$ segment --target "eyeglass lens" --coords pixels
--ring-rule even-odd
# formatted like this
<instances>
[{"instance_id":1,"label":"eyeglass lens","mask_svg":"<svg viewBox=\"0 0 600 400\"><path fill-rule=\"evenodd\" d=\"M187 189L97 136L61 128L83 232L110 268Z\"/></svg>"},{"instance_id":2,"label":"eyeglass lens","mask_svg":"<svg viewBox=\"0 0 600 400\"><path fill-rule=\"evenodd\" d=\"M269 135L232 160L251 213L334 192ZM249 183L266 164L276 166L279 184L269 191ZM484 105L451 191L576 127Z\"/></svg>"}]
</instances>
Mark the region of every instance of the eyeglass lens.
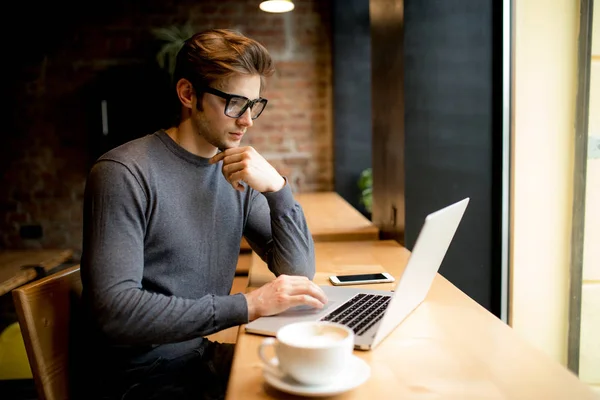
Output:
<instances>
[{"instance_id":1,"label":"eyeglass lens","mask_svg":"<svg viewBox=\"0 0 600 400\"><path fill-rule=\"evenodd\" d=\"M231 97L231 98L226 108L225 113L228 116L234 118L239 118L246 110L247 106L251 105L251 118L256 119L261 113L265 107L266 101L262 100L256 102L252 104L252 101L246 99L241 97Z\"/></svg>"}]
</instances>

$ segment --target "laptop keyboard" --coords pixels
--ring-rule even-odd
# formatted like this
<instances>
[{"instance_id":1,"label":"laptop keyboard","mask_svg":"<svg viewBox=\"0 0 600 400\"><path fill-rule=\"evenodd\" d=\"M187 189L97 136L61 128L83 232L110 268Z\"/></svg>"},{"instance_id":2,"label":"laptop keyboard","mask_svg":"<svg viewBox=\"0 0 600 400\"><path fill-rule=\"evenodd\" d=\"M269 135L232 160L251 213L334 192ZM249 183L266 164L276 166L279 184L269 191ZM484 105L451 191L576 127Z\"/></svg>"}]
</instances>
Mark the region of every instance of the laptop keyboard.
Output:
<instances>
[{"instance_id":1,"label":"laptop keyboard","mask_svg":"<svg viewBox=\"0 0 600 400\"><path fill-rule=\"evenodd\" d=\"M340 307L331 312L320 319L322 321L336 322L347 326L352 329L356 335L361 335L382 318L384 312L390 303L391 296L367 294L357 294L346 302Z\"/></svg>"}]
</instances>

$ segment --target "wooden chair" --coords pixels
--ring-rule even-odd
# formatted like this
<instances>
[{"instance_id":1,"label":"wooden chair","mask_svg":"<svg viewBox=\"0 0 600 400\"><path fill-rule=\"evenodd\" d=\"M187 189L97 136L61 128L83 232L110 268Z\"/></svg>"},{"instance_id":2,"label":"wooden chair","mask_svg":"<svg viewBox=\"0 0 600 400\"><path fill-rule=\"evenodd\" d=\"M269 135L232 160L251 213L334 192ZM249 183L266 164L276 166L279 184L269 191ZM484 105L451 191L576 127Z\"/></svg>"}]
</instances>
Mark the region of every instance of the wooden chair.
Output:
<instances>
[{"instance_id":1,"label":"wooden chair","mask_svg":"<svg viewBox=\"0 0 600 400\"><path fill-rule=\"evenodd\" d=\"M73 300L80 297L82 288L79 264L13 290L13 298L21 330L38 395L41 400L69 399L69 351Z\"/></svg>"},{"instance_id":2,"label":"wooden chair","mask_svg":"<svg viewBox=\"0 0 600 400\"><path fill-rule=\"evenodd\" d=\"M82 285L80 275L80 266L76 265L20 287L12 291L16 310L33 377L40 400L60 400L72 398L69 394L71 387L69 383L69 349L78 338L70 338L75 322L72 318L79 313L74 311L75 302L81 295ZM233 327L210 336L209 339L223 342L236 343L238 327ZM243 292L247 282L247 275L236 276L231 293ZM242 270L247 270L252 254L243 254L238 264Z\"/></svg>"}]
</instances>

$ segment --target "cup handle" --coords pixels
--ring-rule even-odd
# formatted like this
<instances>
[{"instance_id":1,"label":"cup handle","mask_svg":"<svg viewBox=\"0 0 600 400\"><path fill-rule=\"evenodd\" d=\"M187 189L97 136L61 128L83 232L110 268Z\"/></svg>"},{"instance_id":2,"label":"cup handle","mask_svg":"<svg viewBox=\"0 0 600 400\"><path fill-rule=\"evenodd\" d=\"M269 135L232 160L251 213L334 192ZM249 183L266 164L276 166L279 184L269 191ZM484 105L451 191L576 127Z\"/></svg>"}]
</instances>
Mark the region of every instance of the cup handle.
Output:
<instances>
[{"instance_id":1,"label":"cup handle","mask_svg":"<svg viewBox=\"0 0 600 400\"><path fill-rule=\"evenodd\" d=\"M258 350L259 356L264 365L264 368L268 370L272 373L280 376L283 375L279 368L279 363L277 357L267 358L265 351L267 347L273 347L276 343L276 339L271 337L264 339L260 345Z\"/></svg>"}]
</instances>

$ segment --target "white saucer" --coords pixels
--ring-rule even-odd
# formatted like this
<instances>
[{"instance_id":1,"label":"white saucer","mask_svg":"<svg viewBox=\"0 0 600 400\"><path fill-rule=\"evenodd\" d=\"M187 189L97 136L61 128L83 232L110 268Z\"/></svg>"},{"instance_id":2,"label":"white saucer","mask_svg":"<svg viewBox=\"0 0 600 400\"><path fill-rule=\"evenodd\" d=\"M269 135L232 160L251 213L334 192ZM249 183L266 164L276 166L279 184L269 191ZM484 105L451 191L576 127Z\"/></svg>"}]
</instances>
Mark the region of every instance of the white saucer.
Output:
<instances>
[{"instance_id":1,"label":"white saucer","mask_svg":"<svg viewBox=\"0 0 600 400\"><path fill-rule=\"evenodd\" d=\"M265 379L271 386L284 392L296 395L311 397L335 395L348 391L357 387L364 383L370 376L371 368L364 360L352 355L347 368L337 377L331 383L322 385L304 385L287 376L281 376L266 369L263 370L263 375Z\"/></svg>"}]
</instances>

